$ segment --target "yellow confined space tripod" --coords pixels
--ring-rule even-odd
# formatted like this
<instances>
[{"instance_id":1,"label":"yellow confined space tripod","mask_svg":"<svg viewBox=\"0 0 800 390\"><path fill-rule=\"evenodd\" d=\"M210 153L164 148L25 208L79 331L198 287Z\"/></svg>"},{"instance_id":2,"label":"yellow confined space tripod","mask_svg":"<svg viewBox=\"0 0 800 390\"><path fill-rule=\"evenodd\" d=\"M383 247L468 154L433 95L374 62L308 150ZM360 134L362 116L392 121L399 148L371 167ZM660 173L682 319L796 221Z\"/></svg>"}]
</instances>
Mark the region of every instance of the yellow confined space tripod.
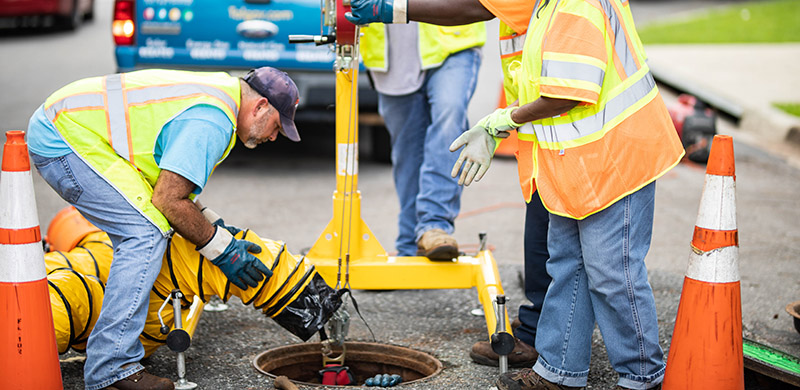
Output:
<instances>
[{"instance_id":1,"label":"yellow confined space tripod","mask_svg":"<svg viewBox=\"0 0 800 390\"><path fill-rule=\"evenodd\" d=\"M330 286L338 288L393 290L398 289L462 289L476 287L484 313L488 332L493 348L500 356L500 372L507 370L507 356L513 348L514 342L505 308L505 298L497 266L492 254L486 247L486 237L482 233L479 252L474 256L462 256L450 262L432 261L425 257L409 257L389 256L361 217L361 195L358 189L358 110L357 78L359 67L358 28L344 18L344 13L349 11L349 0L322 0L322 24L328 28L328 35L309 36L289 36L290 43L332 44L335 48L336 58L334 65L336 76L336 189L333 195L333 217L306 256Z\"/></svg>"}]
</instances>

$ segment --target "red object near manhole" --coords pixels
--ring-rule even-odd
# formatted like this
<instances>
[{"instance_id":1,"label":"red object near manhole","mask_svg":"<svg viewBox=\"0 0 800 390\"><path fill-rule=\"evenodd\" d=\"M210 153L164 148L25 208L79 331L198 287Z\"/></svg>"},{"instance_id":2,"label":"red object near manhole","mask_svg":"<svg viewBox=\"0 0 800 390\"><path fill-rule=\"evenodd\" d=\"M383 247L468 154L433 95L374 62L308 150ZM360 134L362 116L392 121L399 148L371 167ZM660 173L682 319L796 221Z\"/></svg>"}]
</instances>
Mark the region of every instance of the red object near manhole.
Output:
<instances>
[{"instance_id":1,"label":"red object near manhole","mask_svg":"<svg viewBox=\"0 0 800 390\"><path fill-rule=\"evenodd\" d=\"M402 378L402 385L433 376L441 372L443 365L439 360L429 354L404 347L376 343L360 342L345 342L346 351L344 365L349 367L350 373L354 376L354 386L364 385L365 380L379 374L399 374ZM278 347L268 350L256 356L252 362L256 370L274 379L279 376L285 376L294 382L305 385L321 385L319 370L323 368L321 343L306 343ZM337 356L342 352L334 348L333 355Z\"/></svg>"}]
</instances>

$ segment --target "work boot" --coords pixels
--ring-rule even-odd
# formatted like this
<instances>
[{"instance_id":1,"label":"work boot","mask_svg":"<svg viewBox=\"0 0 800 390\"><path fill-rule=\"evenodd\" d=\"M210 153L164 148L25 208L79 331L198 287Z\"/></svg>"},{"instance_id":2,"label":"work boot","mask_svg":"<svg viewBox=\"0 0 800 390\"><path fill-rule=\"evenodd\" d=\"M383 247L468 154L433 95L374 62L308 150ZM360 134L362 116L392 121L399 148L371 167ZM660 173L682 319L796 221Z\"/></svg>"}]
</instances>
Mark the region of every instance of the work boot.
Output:
<instances>
[{"instance_id":1,"label":"work boot","mask_svg":"<svg viewBox=\"0 0 800 390\"><path fill-rule=\"evenodd\" d=\"M512 330L512 333L516 331L516 329L520 327L521 325L521 321L518 317L511 322L510 326Z\"/></svg>"},{"instance_id":2,"label":"work boot","mask_svg":"<svg viewBox=\"0 0 800 390\"><path fill-rule=\"evenodd\" d=\"M140 371L114 383L105 389L109 390L174 390L174 383L170 380L147 373L144 369Z\"/></svg>"},{"instance_id":3,"label":"work boot","mask_svg":"<svg viewBox=\"0 0 800 390\"><path fill-rule=\"evenodd\" d=\"M535 348L525 343L520 339L515 337L515 343L514 348L508 356L508 365L513 368L532 367L535 363L539 355ZM470 356L475 363L490 366L498 366L499 356L493 350L489 341L481 341L475 343L471 348Z\"/></svg>"},{"instance_id":4,"label":"work boot","mask_svg":"<svg viewBox=\"0 0 800 390\"><path fill-rule=\"evenodd\" d=\"M458 245L455 239L444 231L440 229L432 229L425 232L420 238L418 242L418 248L417 255L427 257L431 260L435 260L444 261L453 259L459 256Z\"/></svg>"},{"instance_id":5,"label":"work boot","mask_svg":"<svg viewBox=\"0 0 800 390\"><path fill-rule=\"evenodd\" d=\"M622 387L622 386L617 385L615 388L615 390L630 390L630 389ZM648 389L649 390L661 390L662 387L661 384L660 384L655 387Z\"/></svg>"},{"instance_id":6,"label":"work boot","mask_svg":"<svg viewBox=\"0 0 800 390\"><path fill-rule=\"evenodd\" d=\"M494 385L500 390L577 390L583 388L577 387L568 387L550 382L544 379L536 373L531 368L527 368L514 372L508 372L500 375Z\"/></svg>"}]
</instances>

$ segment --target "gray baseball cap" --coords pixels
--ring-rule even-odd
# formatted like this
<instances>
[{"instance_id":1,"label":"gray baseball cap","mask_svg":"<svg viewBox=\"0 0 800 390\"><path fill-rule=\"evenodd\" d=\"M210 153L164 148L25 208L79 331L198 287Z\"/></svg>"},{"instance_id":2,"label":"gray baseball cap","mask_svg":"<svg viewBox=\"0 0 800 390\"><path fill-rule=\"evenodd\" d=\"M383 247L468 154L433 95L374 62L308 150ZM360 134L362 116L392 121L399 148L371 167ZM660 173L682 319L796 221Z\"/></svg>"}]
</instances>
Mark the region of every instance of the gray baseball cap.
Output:
<instances>
[{"instance_id":1,"label":"gray baseball cap","mask_svg":"<svg viewBox=\"0 0 800 390\"><path fill-rule=\"evenodd\" d=\"M294 142L300 142L300 137L294 121L297 106L299 102L299 92L296 85L286 72L271 67L262 67L250 70L243 79L247 84L264 97L268 99L269 103L279 111L282 125L281 133Z\"/></svg>"}]
</instances>

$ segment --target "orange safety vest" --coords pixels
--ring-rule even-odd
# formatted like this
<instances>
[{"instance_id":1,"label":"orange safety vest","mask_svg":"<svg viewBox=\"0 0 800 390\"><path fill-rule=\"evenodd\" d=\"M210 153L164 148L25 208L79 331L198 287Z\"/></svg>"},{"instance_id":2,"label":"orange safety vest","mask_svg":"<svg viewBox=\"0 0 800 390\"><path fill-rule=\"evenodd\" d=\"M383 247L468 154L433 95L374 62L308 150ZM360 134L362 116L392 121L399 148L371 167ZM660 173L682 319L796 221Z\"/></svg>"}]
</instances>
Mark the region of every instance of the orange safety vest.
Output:
<instances>
[{"instance_id":1,"label":"orange safety vest","mask_svg":"<svg viewBox=\"0 0 800 390\"><path fill-rule=\"evenodd\" d=\"M561 116L526 123L517 130L520 143L518 162L523 193L528 202L537 188L544 205L552 214L581 219L600 211L655 180L677 164L683 156L684 151L645 60L643 48L634 27L627 0L552 0L541 10L535 7L528 27L521 68L518 72L520 106L535 101L541 96L577 100L583 102Z\"/></svg>"}]
</instances>

